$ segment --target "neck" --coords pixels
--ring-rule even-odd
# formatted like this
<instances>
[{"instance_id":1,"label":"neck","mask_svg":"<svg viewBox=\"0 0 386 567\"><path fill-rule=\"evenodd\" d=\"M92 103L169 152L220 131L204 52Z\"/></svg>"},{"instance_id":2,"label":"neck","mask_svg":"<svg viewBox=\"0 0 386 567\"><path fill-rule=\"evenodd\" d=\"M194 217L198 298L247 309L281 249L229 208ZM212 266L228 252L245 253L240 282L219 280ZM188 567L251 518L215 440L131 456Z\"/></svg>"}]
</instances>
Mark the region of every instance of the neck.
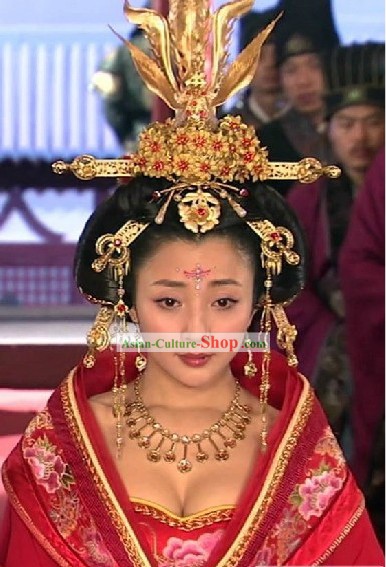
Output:
<instances>
[{"instance_id":1,"label":"neck","mask_svg":"<svg viewBox=\"0 0 386 567\"><path fill-rule=\"evenodd\" d=\"M148 363L141 380L141 389L145 405L149 407L161 405L170 410L212 408L222 411L227 407L235 392L235 379L232 374L229 366L222 369L218 375L214 375L209 382L203 376L202 371L194 370L190 372L197 372L197 378L181 379L177 376L169 374L157 365L152 359L148 358ZM189 369L184 373L189 374ZM184 370L181 374L183 377Z\"/></svg>"},{"instance_id":2,"label":"neck","mask_svg":"<svg viewBox=\"0 0 386 567\"><path fill-rule=\"evenodd\" d=\"M249 96L249 102L252 107L253 112L253 105L258 105L262 109L265 114L271 118L277 113L278 92L256 92L252 90Z\"/></svg>"},{"instance_id":3,"label":"neck","mask_svg":"<svg viewBox=\"0 0 386 567\"><path fill-rule=\"evenodd\" d=\"M317 111L307 114L307 116L309 120L316 128L320 126L323 122L324 118L324 110L322 109Z\"/></svg>"},{"instance_id":4,"label":"neck","mask_svg":"<svg viewBox=\"0 0 386 567\"><path fill-rule=\"evenodd\" d=\"M346 167L345 172L346 174L352 183L353 187L353 191L354 195L356 194L358 190L361 186L363 184L365 175L365 171L352 169L347 169Z\"/></svg>"}]
</instances>

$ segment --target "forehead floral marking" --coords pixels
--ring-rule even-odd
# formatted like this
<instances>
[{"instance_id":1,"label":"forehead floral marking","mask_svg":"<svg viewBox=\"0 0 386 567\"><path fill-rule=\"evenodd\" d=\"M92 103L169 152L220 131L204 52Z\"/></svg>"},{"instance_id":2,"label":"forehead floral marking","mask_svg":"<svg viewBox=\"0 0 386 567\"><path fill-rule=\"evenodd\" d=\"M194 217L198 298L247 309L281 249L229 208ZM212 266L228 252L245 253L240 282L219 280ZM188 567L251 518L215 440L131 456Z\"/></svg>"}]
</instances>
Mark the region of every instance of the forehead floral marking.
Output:
<instances>
[{"instance_id":1,"label":"forehead floral marking","mask_svg":"<svg viewBox=\"0 0 386 567\"><path fill-rule=\"evenodd\" d=\"M185 270L183 272L184 276L190 279L190 278L195 279L195 290L199 290L203 278L208 276L212 271L211 269L203 269L200 264L196 264L196 267L192 270L191 271Z\"/></svg>"}]
</instances>

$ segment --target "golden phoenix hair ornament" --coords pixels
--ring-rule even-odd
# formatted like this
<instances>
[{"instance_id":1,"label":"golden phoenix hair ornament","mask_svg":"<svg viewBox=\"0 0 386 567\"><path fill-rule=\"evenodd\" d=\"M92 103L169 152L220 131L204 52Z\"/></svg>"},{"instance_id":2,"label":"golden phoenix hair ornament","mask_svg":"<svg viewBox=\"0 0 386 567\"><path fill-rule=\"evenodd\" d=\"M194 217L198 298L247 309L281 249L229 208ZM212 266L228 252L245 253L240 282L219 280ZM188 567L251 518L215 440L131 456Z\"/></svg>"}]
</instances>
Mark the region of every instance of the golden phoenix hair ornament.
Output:
<instances>
[{"instance_id":1,"label":"golden phoenix hair ornament","mask_svg":"<svg viewBox=\"0 0 386 567\"><path fill-rule=\"evenodd\" d=\"M100 160L87 155L78 157L70 165L58 160L52 167L56 173L72 172L81 179L87 180L97 177L130 177L141 174L153 177L163 177L180 184L172 190L180 192L193 183L200 184L211 182L220 193L224 189L228 198L230 187L221 185L234 180L296 179L302 182L312 182L324 174L334 178L340 174L339 167L324 166L315 158L306 158L297 163L285 162L269 162L267 149L262 147L253 128L243 123L239 117L227 116L217 122L215 109L251 82L259 61L262 46L274 27L278 18L273 21L229 64L229 44L233 22L252 8L254 0L237 0L224 5L211 14L208 0L171 0L168 19L153 10L132 8L127 1L124 7L126 17L141 28L148 37L153 53L153 58L147 55L129 41L124 39L139 73L149 88L175 111L175 117L163 123L153 123L140 134L137 152L120 159Z\"/></svg>"}]
</instances>

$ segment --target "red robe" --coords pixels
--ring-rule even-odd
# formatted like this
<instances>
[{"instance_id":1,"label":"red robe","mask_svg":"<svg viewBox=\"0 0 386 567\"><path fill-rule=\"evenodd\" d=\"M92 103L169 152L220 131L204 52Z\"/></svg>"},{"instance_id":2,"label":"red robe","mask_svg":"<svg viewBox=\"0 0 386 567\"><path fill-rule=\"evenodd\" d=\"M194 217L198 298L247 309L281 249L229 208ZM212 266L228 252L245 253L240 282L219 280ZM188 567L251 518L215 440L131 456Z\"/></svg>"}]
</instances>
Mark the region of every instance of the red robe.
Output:
<instances>
[{"instance_id":1,"label":"red robe","mask_svg":"<svg viewBox=\"0 0 386 567\"><path fill-rule=\"evenodd\" d=\"M114 371L112 355L108 352L101 356L93 370L78 366L54 393L46 409L33 419L21 440L3 466L3 480L11 505L0 542L0 563L5 567L51 567L58 565L69 567L101 566L118 567L206 567L254 567L261 565L383 565L383 556L368 519L362 494L357 487L307 380L288 366L282 355L273 353L270 367L271 387L269 391L269 404L281 411L268 436L268 450L256 459L254 471L229 520L225 519L222 528L206 536L206 528L168 561L155 555L141 520L120 479L87 400L91 396L111 389ZM232 363L233 373L254 395L258 395L259 377L252 383L242 376L246 356L237 355ZM159 523L155 539L167 539L168 549L182 539L182 532L176 525L172 537L167 536ZM187 555L199 545L201 552L196 561L189 560ZM136 377L132 358L127 365L128 379ZM255 363L260 367L262 360L260 352L255 354Z\"/></svg>"},{"instance_id":2,"label":"red robe","mask_svg":"<svg viewBox=\"0 0 386 567\"><path fill-rule=\"evenodd\" d=\"M329 222L325 198L326 184L325 179L321 179L310 185L298 184L293 187L287 198L288 202L298 216L305 234L309 255L307 281L306 285L299 295L286 309L289 321L296 326L298 334L295 344L296 351L299 361L299 368L313 383L317 369L320 355L322 348L337 322L336 316L321 297L317 290L318 282L328 274L331 268L329 233L328 228Z\"/></svg>"},{"instance_id":3,"label":"red robe","mask_svg":"<svg viewBox=\"0 0 386 567\"><path fill-rule=\"evenodd\" d=\"M361 486L367 480L371 454L374 448L374 441L385 411L385 152L384 147L379 153L368 173L363 187L357 197L344 247L340 259L340 279L343 290L346 310L347 345L352 365L354 384L352 412L354 435L354 453L353 470Z\"/></svg>"}]
</instances>

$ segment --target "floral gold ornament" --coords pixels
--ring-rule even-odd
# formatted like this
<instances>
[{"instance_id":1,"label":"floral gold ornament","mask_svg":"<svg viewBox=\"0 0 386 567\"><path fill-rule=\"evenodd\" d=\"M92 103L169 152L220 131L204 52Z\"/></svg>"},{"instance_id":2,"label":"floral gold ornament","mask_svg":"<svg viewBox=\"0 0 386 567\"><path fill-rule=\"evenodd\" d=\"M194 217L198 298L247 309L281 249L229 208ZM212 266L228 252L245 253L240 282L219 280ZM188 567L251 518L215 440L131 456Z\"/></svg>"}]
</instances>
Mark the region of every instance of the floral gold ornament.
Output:
<instances>
[{"instance_id":1,"label":"floral gold ornament","mask_svg":"<svg viewBox=\"0 0 386 567\"><path fill-rule=\"evenodd\" d=\"M183 180L192 185L199 182L213 182L217 180L226 183L234 180L242 182L249 180L257 181L293 179L303 183L311 183L324 175L331 178L338 178L342 170L334 165L322 165L316 158L304 158L298 162L269 162L268 157L268 150L262 146L253 128L244 124L239 116L228 116L220 120L213 131L203 130L203 125L180 127L176 127L174 119L169 119L164 123L153 123L140 134L137 153L128 155L121 159L97 159L91 156L81 156L68 164L62 161L53 163L53 169L56 174L72 173L81 180L88 180L98 177L108 177L119 178L121 183L125 183L129 178L139 175L168 179L171 183ZM89 165L85 170L82 159L87 157Z\"/></svg>"},{"instance_id":2,"label":"floral gold ornament","mask_svg":"<svg viewBox=\"0 0 386 567\"><path fill-rule=\"evenodd\" d=\"M112 269L115 280L119 280L121 276L127 275L130 265L129 247L131 244L148 225L148 223L142 223L135 221L128 221L115 235L111 234L102 235L96 242L96 251L99 257L92 263L93 269L97 272L102 272L107 266Z\"/></svg>"},{"instance_id":3,"label":"floral gold ornament","mask_svg":"<svg viewBox=\"0 0 386 567\"><path fill-rule=\"evenodd\" d=\"M129 439L136 441L139 447L147 451L147 457L149 461L156 463L162 460L168 463L177 463L178 472L185 473L192 471L194 462L203 463L207 461L213 453L216 460L222 462L229 459L229 450L237 446L237 442L245 439L245 430L251 422L251 408L241 403L240 398L241 387L237 381L235 394L228 408L217 422L199 434L185 435L174 433L162 426L150 413L143 401L140 391L140 376L134 381L134 401L127 403L125 413ZM193 458L189 456L191 449L196 450Z\"/></svg>"},{"instance_id":4,"label":"floral gold ornament","mask_svg":"<svg viewBox=\"0 0 386 567\"><path fill-rule=\"evenodd\" d=\"M273 275L281 274L283 257L289 265L297 265L300 260L299 255L293 251L294 241L291 231L284 227L276 227L268 220L260 221L247 221L248 226L261 238L261 259L262 267L267 269Z\"/></svg>"},{"instance_id":5,"label":"floral gold ornament","mask_svg":"<svg viewBox=\"0 0 386 567\"><path fill-rule=\"evenodd\" d=\"M178 209L181 221L185 226L186 228L196 232L200 231L202 233L212 229L219 222L220 212L220 205L218 199L208 192L204 192L200 187L198 190L189 192L182 197L178 204Z\"/></svg>"},{"instance_id":6,"label":"floral gold ornament","mask_svg":"<svg viewBox=\"0 0 386 567\"><path fill-rule=\"evenodd\" d=\"M85 367L90 368L94 366L96 358L96 353L104 350L109 346L110 342L109 328L114 317L114 310L108 307L101 307L91 328L87 335L88 350L83 359L83 363Z\"/></svg>"}]
</instances>

